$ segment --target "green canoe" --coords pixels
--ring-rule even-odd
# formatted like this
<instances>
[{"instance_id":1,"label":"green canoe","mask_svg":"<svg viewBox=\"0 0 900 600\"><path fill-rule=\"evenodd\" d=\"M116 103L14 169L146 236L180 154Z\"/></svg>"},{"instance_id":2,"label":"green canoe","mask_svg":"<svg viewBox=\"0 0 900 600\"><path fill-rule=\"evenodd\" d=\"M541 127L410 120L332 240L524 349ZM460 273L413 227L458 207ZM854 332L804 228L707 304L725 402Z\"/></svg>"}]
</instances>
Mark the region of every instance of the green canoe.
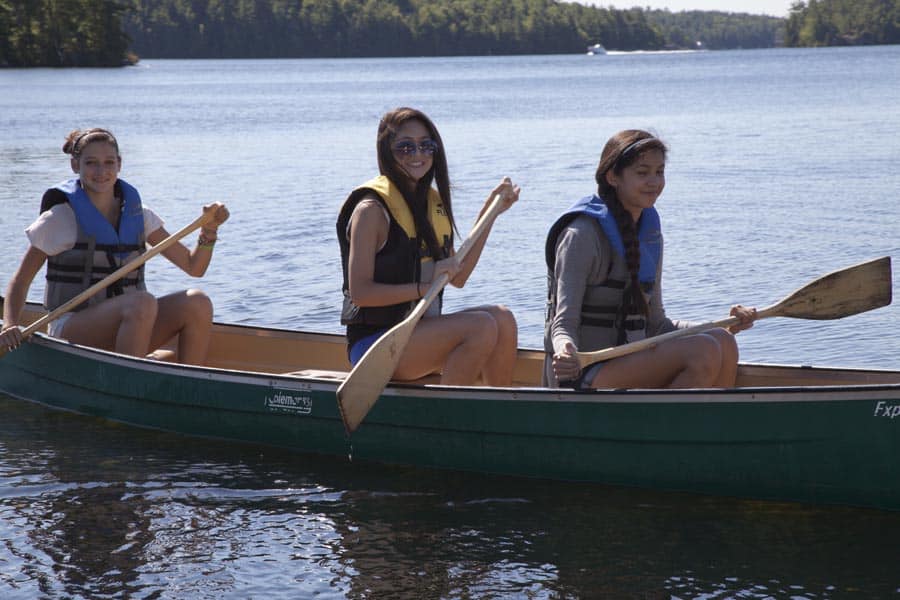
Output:
<instances>
[{"instance_id":1,"label":"green canoe","mask_svg":"<svg viewBox=\"0 0 900 600\"><path fill-rule=\"evenodd\" d=\"M741 364L735 389L566 391L539 387L543 352L520 349L513 388L439 386L428 379L412 384L389 384L353 437L347 437L336 401L336 389L349 369L342 336L233 325L215 324L209 367L191 367L163 360L134 358L76 345L39 333L0 360L0 392L28 401L144 427L280 447L297 452L348 456L354 459L539 478L591 482L742 497L863 506L900 510L900 371ZM31 321L42 314L37 306L29 305Z\"/></svg>"}]
</instances>

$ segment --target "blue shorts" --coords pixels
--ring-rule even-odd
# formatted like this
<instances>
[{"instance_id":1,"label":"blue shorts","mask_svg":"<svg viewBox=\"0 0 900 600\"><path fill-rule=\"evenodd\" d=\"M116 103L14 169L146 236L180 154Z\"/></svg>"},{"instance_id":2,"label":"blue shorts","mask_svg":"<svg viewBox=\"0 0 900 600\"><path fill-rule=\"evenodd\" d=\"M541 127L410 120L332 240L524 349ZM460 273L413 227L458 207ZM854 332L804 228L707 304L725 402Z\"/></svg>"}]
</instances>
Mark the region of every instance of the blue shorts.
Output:
<instances>
[{"instance_id":1,"label":"blue shorts","mask_svg":"<svg viewBox=\"0 0 900 600\"><path fill-rule=\"evenodd\" d=\"M590 365L584 369L577 379L559 382L560 387L572 388L576 390L588 390L593 389L591 385L594 378L599 372L604 362L599 362Z\"/></svg>"},{"instance_id":2,"label":"blue shorts","mask_svg":"<svg viewBox=\"0 0 900 600\"><path fill-rule=\"evenodd\" d=\"M66 322L71 318L74 313L72 312L67 312L58 317L56 320L50 322L48 326L47 332L50 337L62 338L62 333L64 329Z\"/></svg>"},{"instance_id":3,"label":"blue shorts","mask_svg":"<svg viewBox=\"0 0 900 600\"><path fill-rule=\"evenodd\" d=\"M363 338L354 343L349 352L349 358L351 365L355 366L357 363L368 350L388 329L382 329L377 332Z\"/></svg>"}]
</instances>

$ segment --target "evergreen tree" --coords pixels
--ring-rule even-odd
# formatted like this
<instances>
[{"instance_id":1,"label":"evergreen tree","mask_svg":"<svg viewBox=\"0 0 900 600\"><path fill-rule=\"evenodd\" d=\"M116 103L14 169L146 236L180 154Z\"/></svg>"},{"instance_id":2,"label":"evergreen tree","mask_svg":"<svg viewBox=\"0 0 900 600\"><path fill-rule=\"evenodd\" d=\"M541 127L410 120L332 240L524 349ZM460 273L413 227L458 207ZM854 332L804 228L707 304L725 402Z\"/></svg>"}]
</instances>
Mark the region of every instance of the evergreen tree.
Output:
<instances>
[{"instance_id":1,"label":"evergreen tree","mask_svg":"<svg viewBox=\"0 0 900 600\"><path fill-rule=\"evenodd\" d=\"M118 66L128 60L129 39L123 30L122 19L124 7L118 2L111 0L0 0L0 32L2 36L0 43L0 66Z\"/></svg>"},{"instance_id":2,"label":"evergreen tree","mask_svg":"<svg viewBox=\"0 0 900 600\"><path fill-rule=\"evenodd\" d=\"M811 0L807 2L796 2L792 7L786 26L785 43L792 46L818 46L872 44L893 44L900 43L900 0Z\"/></svg>"}]
</instances>

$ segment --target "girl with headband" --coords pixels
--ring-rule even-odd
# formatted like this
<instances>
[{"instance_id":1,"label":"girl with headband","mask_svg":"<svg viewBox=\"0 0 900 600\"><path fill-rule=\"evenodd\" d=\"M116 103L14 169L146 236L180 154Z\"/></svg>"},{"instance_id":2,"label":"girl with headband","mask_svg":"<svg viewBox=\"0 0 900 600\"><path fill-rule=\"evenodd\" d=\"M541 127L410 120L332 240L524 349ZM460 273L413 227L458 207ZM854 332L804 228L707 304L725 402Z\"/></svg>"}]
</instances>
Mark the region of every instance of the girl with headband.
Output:
<instances>
[{"instance_id":1,"label":"girl with headband","mask_svg":"<svg viewBox=\"0 0 900 600\"><path fill-rule=\"evenodd\" d=\"M137 189L118 177L122 163L116 138L107 129L72 130L63 146L75 176L47 190L42 200L40 216L25 230L30 244L8 287L3 307L3 329L0 333L0 347L15 348L21 343L20 317L32 280L46 263L45 308L49 311L62 305L145 251L169 237L161 219L143 203ZM193 364L205 364L212 325L213 306L208 296L196 288L156 297L146 290L142 265L121 279L50 323L48 334L75 343L141 357L165 345L177 336L177 361ZM161 253L190 276L201 277L209 266L219 227L230 215L222 203L213 203L207 207L215 210L213 220L203 227L193 249L177 242Z\"/></svg>"},{"instance_id":2,"label":"girl with headband","mask_svg":"<svg viewBox=\"0 0 900 600\"><path fill-rule=\"evenodd\" d=\"M734 387L737 372L738 348L733 334L752 325L757 310L737 305L730 310L741 322L727 330L721 328L669 340L648 349L582 368L575 353L599 350L687 327L692 323L668 319L663 306L661 284L663 243L658 212L653 208L665 185L666 144L650 133L639 130L625 130L614 135L605 145L595 174L598 192L575 203L551 226L545 247L548 276L548 308L545 326L545 384L580 389Z\"/></svg>"}]
</instances>

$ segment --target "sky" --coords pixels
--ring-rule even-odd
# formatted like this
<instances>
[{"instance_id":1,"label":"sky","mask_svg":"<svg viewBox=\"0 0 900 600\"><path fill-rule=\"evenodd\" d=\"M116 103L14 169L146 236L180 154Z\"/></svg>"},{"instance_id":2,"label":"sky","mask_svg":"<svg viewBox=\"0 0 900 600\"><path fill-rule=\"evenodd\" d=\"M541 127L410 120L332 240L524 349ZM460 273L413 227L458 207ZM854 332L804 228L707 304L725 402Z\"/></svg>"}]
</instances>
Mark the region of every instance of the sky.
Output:
<instances>
[{"instance_id":1,"label":"sky","mask_svg":"<svg viewBox=\"0 0 900 600\"><path fill-rule=\"evenodd\" d=\"M727 12L736 12L756 14L765 14L780 17L787 17L790 7L796 0L744 0L728 1L706 0L585 0L581 3L605 7L612 7L620 9L635 7L658 9L668 9L675 12L686 10L713 10Z\"/></svg>"}]
</instances>

